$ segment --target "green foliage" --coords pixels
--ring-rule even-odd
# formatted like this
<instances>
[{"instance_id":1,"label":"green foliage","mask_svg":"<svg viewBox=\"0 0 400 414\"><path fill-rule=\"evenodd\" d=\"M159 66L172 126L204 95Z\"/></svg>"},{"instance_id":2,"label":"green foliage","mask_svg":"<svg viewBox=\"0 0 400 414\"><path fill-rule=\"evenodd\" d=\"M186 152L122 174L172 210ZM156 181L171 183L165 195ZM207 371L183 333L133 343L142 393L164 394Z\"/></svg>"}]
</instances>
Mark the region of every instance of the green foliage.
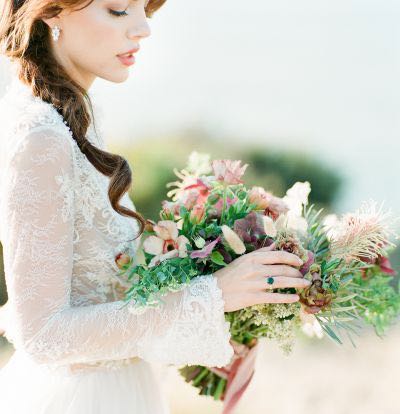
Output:
<instances>
[{"instance_id":1,"label":"green foliage","mask_svg":"<svg viewBox=\"0 0 400 414\"><path fill-rule=\"evenodd\" d=\"M369 269L366 276L362 277L359 273L353 280L354 290L359 294L351 300L357 305L359 315L363 318L366 323L373 326L377 335L381 337L386 329L391 326L398 316L400 312L400 295L398 294L400 287L399 285L392 286L393 277L379 272L377 266Z\"/></svg>"},{"instance_id":2,"label":"green foliage","mask_svg":"<svg viewBox=\"0 0 400 414\"><path fill-rule=\"evenodd\" d=\"M129 302L133 301L138 307L146 305L151 306L158 306L161 297L169 292L181 290L192 278L198 275L198 268L193 260L188 257L184 258L174 258L163 261L154 268L149 268L145 265L140 264L132 267L126 272L128 280L133 283L127 292L124 301Z\"/></svg>"},{"instance_id":3,"label":"green foliage","mask_svg":"<svg viewBox=\"0 0 400 414\"><path fill-rule=\"evenodd\" d=\"M349 263L345 263L342 259L330 259L329 241L318 218L323 210L316 211L312 205L305 210L304 215L308 222L308 235L306 239L309 250L314 252L320 271L324 289L335 296L332 303L315 315L322 328L329 337L338 343L342 344L342 332L346 335L355 347L352 335L359 335L363 325L368 324L373 326L377 335L382 336L384 332L396 319L400 313L400 288L397 284L393 286L393 277L382 273L379 266L366 263L360 260L353 260Z\"/></svg>"},{"instance_id":4,"label":"green foliage","mask_svg":"<svg viewBox=\"0 0 400 414\"><path fill-rule=\"evenodd\" d=\"M320 259L325 257L329 250L329 241L327 237L326 233L323 228L321 217L321 213L323 212L323 209L319 209L316 213L314 203L309 206L304 208L304 216L308 223L308 229L307 236L304 242L306 248L314 253L317 261Z\"/></svg>"}]
</instances>

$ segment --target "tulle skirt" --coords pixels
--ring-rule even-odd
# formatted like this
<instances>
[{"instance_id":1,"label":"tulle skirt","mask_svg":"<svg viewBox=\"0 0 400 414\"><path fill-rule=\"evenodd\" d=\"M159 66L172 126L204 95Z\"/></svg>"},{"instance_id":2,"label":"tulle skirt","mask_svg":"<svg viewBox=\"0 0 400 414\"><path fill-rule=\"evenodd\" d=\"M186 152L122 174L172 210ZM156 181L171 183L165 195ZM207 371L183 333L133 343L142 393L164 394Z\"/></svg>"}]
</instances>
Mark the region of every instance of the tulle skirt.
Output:
<instances>
[{"instance_id":1,"label":"tulle skirt","mask_svg":"<svg viewBox=\"0 0 400 414\"><path fill-rule=\"evenodd\" d=\"M25 355L17 350L3 368L0 369L0 413L5 414L150 414L169 414L168 404L160 386L160 382L151 365L140 359L116 369L104 368L72 374L64 370L49 370L44 366L36 364Z\"/></svg>"}]
</instances>

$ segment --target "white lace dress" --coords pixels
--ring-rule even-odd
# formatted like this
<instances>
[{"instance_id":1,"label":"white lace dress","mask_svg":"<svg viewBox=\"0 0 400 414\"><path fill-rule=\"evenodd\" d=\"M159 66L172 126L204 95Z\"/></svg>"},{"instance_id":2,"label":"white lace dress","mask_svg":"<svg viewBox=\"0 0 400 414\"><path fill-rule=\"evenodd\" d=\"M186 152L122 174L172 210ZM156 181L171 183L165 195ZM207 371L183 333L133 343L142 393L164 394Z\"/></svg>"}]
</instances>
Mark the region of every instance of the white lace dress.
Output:
<instances>
[{"instance_id":1,"label":"white lace dress","mask_svg":"<svg viewBox=\"0 0 400 414\"><path fill-rule=\"evenodd\" d=\"M107 193L109 179L98 172L81 152L64 121L53 106L32 95L30 89L15 77L0 102L0 239L3 246L5 273L9 298L7 337L17 350L0 372L0 407L3 414L108 414L112 413L163 414L169 412L151 363L220 366L227 364L233 355L228 323L224 320L222 295L213 274L196 278L182 291L166 296L164 305L157 309L148 309L144 312L130 311L121 299L126 283L117 276L116 255L122 251L134 256L138 244L130 241L137 234L138 226L134 219L121 216L112 209ZM102 137L91 125L87 137L93 144L105 149ZM136 208L126 193L121 203L132 209Z\"/></svg>"}]
</instances>

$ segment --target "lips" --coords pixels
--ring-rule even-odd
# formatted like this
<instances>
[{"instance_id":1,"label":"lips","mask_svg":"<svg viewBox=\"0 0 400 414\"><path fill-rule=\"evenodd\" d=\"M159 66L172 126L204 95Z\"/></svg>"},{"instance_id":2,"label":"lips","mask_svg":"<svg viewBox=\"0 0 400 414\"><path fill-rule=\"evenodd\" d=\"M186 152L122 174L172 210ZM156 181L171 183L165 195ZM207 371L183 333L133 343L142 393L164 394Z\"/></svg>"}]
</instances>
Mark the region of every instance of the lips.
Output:
<instances>
[{"instance_id":1,"label":"lips","mask_svg":"<svg viewBox=\"0 0 400 414\"><path fill-rule=\"evenodd\" d=\"M139 47L130 50L122 54L117 55L117 56L123 65L129 66L135 63L135 57L132 55L135 53L139 50Z\"/></svg>"},{"instance_id":2,"label":"lips","mask_svg":"<svg viewBox=\"0 0 400 414\"><path fill-rule=\"evenodd\" d=\"M122 54L116 55L119 57L130 57L140 49L138 48L134 48Z\"/></svg>"},{"instance_id":3,"label":"lips","mask_svg":"<svg viewBox=\"0 0 400 414\"><path fill-rule=\"evenodd\" d=\"M133 65L135 62L135 57L132 55L126 55L122 56L121 55L117 56L119 60L120 60L123 65L128 66Z\"/></svg>"}]
</instances>

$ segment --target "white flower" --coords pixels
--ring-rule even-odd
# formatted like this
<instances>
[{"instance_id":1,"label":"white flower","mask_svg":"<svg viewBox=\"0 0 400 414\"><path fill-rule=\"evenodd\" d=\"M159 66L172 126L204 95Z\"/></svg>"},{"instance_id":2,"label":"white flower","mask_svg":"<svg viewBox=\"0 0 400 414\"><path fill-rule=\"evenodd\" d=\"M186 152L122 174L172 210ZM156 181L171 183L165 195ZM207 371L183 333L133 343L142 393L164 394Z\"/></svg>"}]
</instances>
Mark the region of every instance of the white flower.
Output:
<instances>
[{"instance_id":1,"label":"white flower","mask_svg":"<svg viewBox=\"0 0 400 414\"><path fill-rule=\"evenodd\" d=\"M278 231L281 230L289 231L306 235L308 227L308 222L304 217L298 216L290 212L279 216L275 223L276 228Z\"/></svg>"},{"instance_id":2,"label":"white flower","mask_svg":"<svg viewBox=\"0 0 400 414\"><path fill-rule=\"evenodd\" d=\"M324 336L323 330L317 320L316 320L311 323L310 322L304 323L301 327L302 330L307 336L312 337L316 336L317 338L322 339Z\"/></svg>"},{"instance_id":3,"label":"white flower","mask_svg":"<svg viewBox=\"0 0 400 414\"><path fill-rule=\"evenodd\" d=\"M279 224L291 230L301 233L305 234L307 232L308 224L306 219L302 217L303 213L303 207L308 204L308 196L311 191L310 183L307 181L305 182L296 182L287 192L283 199L289 208L289 211L281 219Z\"/></svg>"},{"instance_id":4,"label":"white flower","mask_svg":"<svg viewBox=\"0 0 400 414\"><path fill-rule=\"evenodd\" d=\"M310 184L307 180L306 182L296 182L291 188L287 190L286 196L284 198L285 201L286 199L293 204L302 205L300 204L307 205L308 203L308 198L310 191L311 193L311 188Z\"/></svg>"},{"instance_id":5,"label":"white flower","mask_svg":"<svg viewBox=\"0 0 400 414\"><path fill-rule=\"evenodd\" d=\"M260 217L262 217L264 230L267 236L274 237L277 235L277 229L275 224L272 218L268 216L264 216L264 215Z\"/></svg>"},{"instance_id":6,"label":"white flower","mask_svg":"<svg viewBox=\"0 0 400 414\"><path fill-rule=\"evenodd\" d=\"M210 159L210 155L205 153L198 153L197 151L193 151L189 156L187 170L196 176L205 175L211 172L212 169Z\"/></svg>"},{"instance_id":7,"label":"white flower","mask_svg":"<svg viewBox=\"0 0 400 414\"><path fill-rule=\"evenodd\" d=\"M312 337L317 336L320 340L324 335L323 330L320 324L316 318L315 315L307 313L304 309L303 306L301 306L299 315L302 322L301 328L302 330L307 336Z\"/></svg>"},{"instance_id":8,"label":"white flower","mask_svg":"<svg viewBox=\"0 0 400 414\"><path fill-rule=\"evenodd\" d=\"M322 222L323 226L323 229L326 233L329 239L331 239L331 240L335 238L337 234L337 231L340 221L337 215L335 214L329 214L324 217L324 218Z\"/></svg>"}]
</instances>

